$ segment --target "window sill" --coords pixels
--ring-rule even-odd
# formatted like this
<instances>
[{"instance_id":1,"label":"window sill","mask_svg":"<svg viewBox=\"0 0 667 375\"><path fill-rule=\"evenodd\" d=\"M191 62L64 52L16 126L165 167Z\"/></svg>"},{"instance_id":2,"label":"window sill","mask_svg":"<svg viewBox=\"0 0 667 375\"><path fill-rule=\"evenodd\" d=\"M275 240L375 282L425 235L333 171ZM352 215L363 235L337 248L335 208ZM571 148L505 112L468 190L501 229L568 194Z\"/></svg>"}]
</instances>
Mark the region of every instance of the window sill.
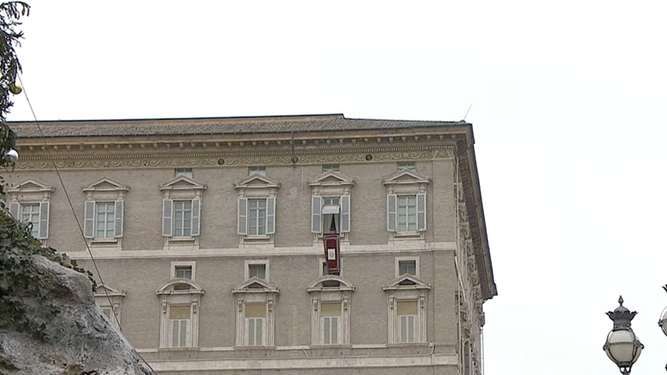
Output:
<instances>
[{"instance_id":1,"label":"window sill","mask_svg":"<svg viewBox=\"0 0 667 375\"><path fill-rule=\"evenodd\" d=\"M160 347L159 349L158 347L158 352L167 352L182 351L186 351L191 352L198 351L201 349L198 347Z\"/></svg>"}]
</instances>

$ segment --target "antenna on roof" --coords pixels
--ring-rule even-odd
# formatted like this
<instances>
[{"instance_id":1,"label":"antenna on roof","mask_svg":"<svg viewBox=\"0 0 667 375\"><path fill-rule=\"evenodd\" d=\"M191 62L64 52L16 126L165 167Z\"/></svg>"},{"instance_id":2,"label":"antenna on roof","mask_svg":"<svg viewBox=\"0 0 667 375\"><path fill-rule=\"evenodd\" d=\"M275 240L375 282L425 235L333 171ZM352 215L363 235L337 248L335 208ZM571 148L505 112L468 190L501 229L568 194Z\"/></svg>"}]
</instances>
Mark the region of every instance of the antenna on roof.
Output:
<instances>
[{"instance_id":1,"label":"antenna on roof","mask_svg":"<svg viewBox=\"0 0 667 375\"><path fill-rule=\"evenodd\" d=\"M465 122L468 114L469 113L471 108L473 104L474 103L471 103L462 121Z\"/></svg>"}]
</instances>

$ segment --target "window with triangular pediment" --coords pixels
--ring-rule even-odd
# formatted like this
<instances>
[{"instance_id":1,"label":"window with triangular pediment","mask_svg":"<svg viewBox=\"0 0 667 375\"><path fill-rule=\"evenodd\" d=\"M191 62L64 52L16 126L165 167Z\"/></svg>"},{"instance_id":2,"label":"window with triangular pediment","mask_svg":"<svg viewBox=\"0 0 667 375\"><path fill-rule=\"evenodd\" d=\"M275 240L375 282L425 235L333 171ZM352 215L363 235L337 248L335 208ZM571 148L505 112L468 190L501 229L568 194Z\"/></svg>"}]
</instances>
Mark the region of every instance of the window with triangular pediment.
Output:
<instances>
[{"instance_id":1,"label":"window with triangular pediment","mask_svg":"<svg viewBox=\"0 0 667 375\"><path fill-rule=\"evenodd\" d=\"M49 223L51 195L55 189L53 187L34 179L28 179L15 186L10 186L7 190L7 198L10 215L16 220L23 223L29 227L32 236L37 239L44 241L49 237Z\"/></svg>"},{"instance_id":2,"label":"window with triangular pediment","mask_svg":"<svg viewBox=\"0 0 667 375\"><path fill-rule=\"evenodd\" d=\"M242 180L234 184L238 194L237 217L237 232L240 236L240 240L241 244L249 243L256 244L273 244L273 238L276 228L276 196L277 190L280 186L280 183L268 176L256 173L253 173Z\"/></svg>"},{"instance_id":3,"label":"window with triangular pediment","mask_svg":"<svg viewBox=\"0 0 667 375\"><path fill-rule=\"evenodd\" d=\"M197 248L199 243L202 202L203 191L207 188L204 184L185 175L179 175L163 184L159 187L163 194L162 217L162 235L165 240L164 245L165 248L188 246Z\"/></svg>"}]
</instances>

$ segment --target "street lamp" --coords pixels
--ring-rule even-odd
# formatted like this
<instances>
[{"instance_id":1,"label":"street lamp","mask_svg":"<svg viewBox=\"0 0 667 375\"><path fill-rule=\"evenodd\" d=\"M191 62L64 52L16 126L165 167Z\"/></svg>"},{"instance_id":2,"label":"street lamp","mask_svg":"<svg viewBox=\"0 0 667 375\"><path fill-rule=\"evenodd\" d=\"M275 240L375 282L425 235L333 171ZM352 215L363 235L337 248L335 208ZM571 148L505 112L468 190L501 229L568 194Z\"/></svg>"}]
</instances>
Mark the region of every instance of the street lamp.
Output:
<instances>
[{"instance_id":1,"label":"street lamp","mask_svg":"<svg viewBox=\"0 0 667 375\"><path fill-rule=\"evenodd\" d=\"M603 349L611 360L619 367L621 374L626 375L630 374L632 366L638 359L644 346L639 340L631 328L631 321L637 313L636 311L632 312L623 306L623 299L622 296L618 299L619 305L615 310L606 313L613 322L613 328L609 333Z\"/></svg>"}]
</instances>

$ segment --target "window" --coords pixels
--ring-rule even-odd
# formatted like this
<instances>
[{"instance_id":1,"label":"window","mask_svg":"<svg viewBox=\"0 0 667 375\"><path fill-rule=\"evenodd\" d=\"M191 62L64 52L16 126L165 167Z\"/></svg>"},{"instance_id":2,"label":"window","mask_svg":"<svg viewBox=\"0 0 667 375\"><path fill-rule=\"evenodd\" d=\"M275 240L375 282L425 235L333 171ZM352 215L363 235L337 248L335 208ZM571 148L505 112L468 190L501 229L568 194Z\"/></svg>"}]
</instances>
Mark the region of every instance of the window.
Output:
<instances>
[{"instance_id":1,"label":"window","mask_svg":"<svg viewBox=\"0 0 667 375\"><path fill-rule=\"evenodd\" d=\"M400 301L396 303L397 324L396 326L397 330L396 335L398 343L411 343L415 342L415 326L417 318L417 301Z\"/></svg>"},{"instance_id":2,"label":"window","mask_svg":"<svg viewBox=\"0 0 667 375\"><path fill-rule=\"evenodd\" d=\"M241 236L241 245L247 241L257 244L273 244L273 235L276 229L276 191L280 185L278 182L268 177L257 174L253 174L248 177L236 183L235 186L239 194L237 209L237 232Z\"/></svg>"},{"instance_id":3,"label":"window","mask_svg":"<svg viewBox=\"0 0 667 375\"><path fill-rule=\"evenodd\" d=\"M327 164L322 166L322 171L323 173L330 172L340 172L340 165L336 164Z\"/></svg>"},{"instance_id":4,"label":"window","mask_svg":"<svg viewBox=\"0 0 667 375\"><path fill-rule=\"evenodd\" d=\"M34 203L32 204L23 204L19 206L20 214L21 221L30 225L31 235L36 238L39 238L40 234L40 214L41 212L39 203Z\"/></svg>"},{"instance_id":5,"label":"window","mask_svg":"<svg viewBox=\"0 0 667 375\"><path fill-rule=\"evenodd\" d=\"M36 239L46 240L49 236L49 227L50 199L53 188L33 179L29 179L14 187L7 189L7 198L10 214L15 220L20 221L30 226L31 234Z\"/></svg>"},{"instance_id":6,"label":"window","mask_svg":"<svg viewBox=\"0 0 667 375\"><path fill-rule=\"evenodd\" d=\"M337 345L350 343L350 303L351 297L354 287L346 280L336 275L324 275L309 284L307 290L310 294L313 308L311 318L311 342L315 345Z\"/></svg>"},{"instance_id":7,"label":"window","mask_svg":"<svg viewBox=\"0 0 667 375\"><path fill-rule=\"evenodd\" d=\"M97 202L93 200L88 200L85 202L84 223L84 233L86 238L100 240L122 237L123 233L123 219L124 201L120 200L113 202Z\"/></svg>"},{"instance_id":8,"label":"window","mask_svg":"<svg viewBox=\"0 0 667 375\"><path fill-rule=\"evenodd\" d=\"M86 198L84 206L84 236L87 240L89 245L112 246L120 247L120 238L123 237L125 196L130 188L108 178L102 178L99 180L83 188L83 190L86 194Z\"/></svg>"},{"instance_id":9,"label":"window","mask_svg":"<svg viewBox=\"0 0 667 375\"><path fill-rule=\"evenodd\" d=\"M248 266L249 268L248 270L250 278L255 277L262 279L266 279L266 265L264 264L252 264Z\"/></svg>"},{"instance_id":10,"label":"window","mask_svg":"<svg viewBox=\"0 0 667 375\"><path fill-rule=\"evenodd\" d=\"M398 275L408 274L411 275L417 275L417 264L416 260L412 259L410 260L398 260Z\"/></svg>"},{"instance_id":11,"label":"window","mask_svg":"<svg viewBox=\"0 0 667 375\"><path fill-rule=\"evenodd\" d=\"M354 181L350 178L342 175L332 169L321 174L308 183L312 190L311 209L311 232L315 234L315 241L318 241L323 233L330 233L334 232L339 233L342 241L349 241L346 233L350 233L350 220L351 216L350 205L350 194Z\"/></svg>"},{"instance_id":12,"label":"window","mask_svg":"<svg viewBox=\"0 0 667 375\"><path fill-rule=\"evenodd\" d=\"M245 307L246 331L247 335L246 340L246 345L251 346L265 346L266 344L265 338L266 326L266 304L246 304Z\"/></svg>"},{"instance_id":13,"label":"window","mask_svg":"<svg viewBox=\"0 0 667 375\"><path fill-rule=\"evenodd\" d=\"M322 303L320 307L321 330L322 344L327 345L336 344L340 344L339 335L339 327L341 312L341 303Z\"/></svg>"},{"instance_id":14,"label":"window","mask_svg":"<svg viewBox=\"0 0 667 375\"><path fill-rule=\"evenodd\" d=\"M183 176L187 177L191 179L193 178L193 172L192 168L178 168L176 169L175 170L175 177Z\"/></svg>"},{"instance_id":15,"label":"window","mask_svg":"<svg viewBox=\"0 0 667 375\"><path fill-rule=\"evenodd\" d=\"M395 279L388 285L383 286L383 289L387 295L388 306L388 316L389 324L388 339L388 343L421 343L426 342L426 310L427 295L432 287L415 276L405 273ZM418 262L415 262L415 268L418 267Z\"/></svg>"},{"instance_id":16,"label":"window","mask_svg":"<svg viewBox=\"0 0 667 375\"><path fill-rule=\"evenodd\" d=\"M429 182L429 178L408 170L399 171L384 179L384 184L387 188L387 230L392 233L392 239L402 236L418 236L423 239L423 233L426 229L426 190Z\"/></svg>"},{"instance_id":17,"label":"window","mask_svg":"<svg viewBox=\"0 0 667 375\"><path fill-rule=\"evenodd\" d=\"M258 175L263 176L267 176L266 167L264 166L255 166L253 167L249 167L249 175L257 174Z\"/></svg>"},{"instance_id":18,"label":"window","mask_svg":"<svg viewBox=\"0 0 667 375\"><path fill-rule=\"evenodd\" d=\"M402 162L398 162L398 171L414 171L416 170L415 166L415 162L411 162L406 161Z\"/></svg>"},{"instance_id":19,"label":"window","mask_svg":"<svg viewBox=\"0 0 667 375\"><path fill-rule=\"evenodd\" d=\"M125 291L119 290L103 284L98 283L94 290L95 301L102 311L107 317L112 326L118 329L121 329L121 321L122 303L126 293Z\"/></svg>"},{"instance_id":20,"label":"window","mask_svg":"<svg viewBox=\"0 0 667 375\"><path fill-rule=\"evenodd\" d=\"M206 186L186 176L180 175L160 186L160 189L163 193L162 222L162 234L164 238L164 245L165 249L181 246L193 246L198 249L200 230L200 218L202 207L202 196Z\"/></svg>"},{"instance_id":21,"label":"window","mask_svg":"<svg viewBox=\"0 0 667 375\"><path fill-rule=\"evenodd\" d=\"M200 286L196 284L193 280L186 278L173 278L179 271L179 266L183 272L187 272L187 268L179 265L172 268L172 278L155 292L160 300L161 311L160 318L160 348L198 347L198 339L199 307L201 303L201 297L204 293ZM191 269L192 275L194 278L194 265Z\"/></svg>"},{"instance_id":22,"label":"window","mask_svg":"<svg viewBox=\"0 0 667 375\"><path fill-rule=\"evenodd\" d=\"M171 305L169 309L169 324L171 328L170 347L184 347L191 346L190 336L191 328L191 305L185 305L181 306L179 305Z\"/></svg>"},{"instance_id":23,"label":"window","mask_svg":"<svg viewBox=\"0 0 667 375\"><path fill-rule=\"evenodd\" d=\"M176 278L192 279L192 267L190 266L176 266L175 269L175 274Z\"/></svg>"},{"instance_id":24,"label":"window","mask_svg":"<svg viewBox=\"0 0 667 375\"><path fill-rule=\"evenodd\" d=\"M274 341L275 303L279 293L278 288L270 284L266 280L255 278L251 278L232 291L235 297L237 305L236 346L274 346Z\"/></svg>"}]
</instances>

